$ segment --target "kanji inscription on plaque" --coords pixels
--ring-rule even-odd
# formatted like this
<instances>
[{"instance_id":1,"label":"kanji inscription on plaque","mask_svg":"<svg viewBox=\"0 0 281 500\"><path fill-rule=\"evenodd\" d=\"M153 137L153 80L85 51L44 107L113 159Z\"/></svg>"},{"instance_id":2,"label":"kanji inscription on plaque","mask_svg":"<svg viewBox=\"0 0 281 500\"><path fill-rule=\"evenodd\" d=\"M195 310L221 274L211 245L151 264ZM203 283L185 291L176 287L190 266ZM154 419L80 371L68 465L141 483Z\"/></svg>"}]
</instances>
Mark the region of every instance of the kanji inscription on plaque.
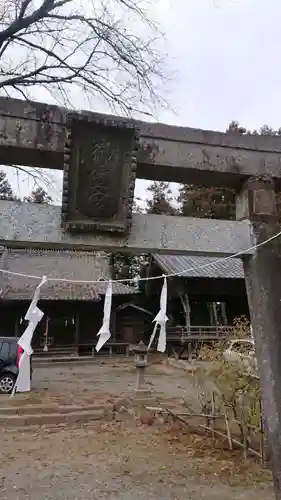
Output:
<instances>
[{"instance_id":1,"label":"kanji inscription on plaque","mask_svg":"<svg viewBox=\"0 0 281 500\"><path fill-rule=\"evenodd\" d=\"M121 233L125 233L130 227L132 216L132 210L136 173L136 155L138 143L138 135L136 130L129 122L120 122L75 115L68 118L67 137L65 146L62 215L62 226L69 231L107 231Z\"/></svg>"}]
</instances>

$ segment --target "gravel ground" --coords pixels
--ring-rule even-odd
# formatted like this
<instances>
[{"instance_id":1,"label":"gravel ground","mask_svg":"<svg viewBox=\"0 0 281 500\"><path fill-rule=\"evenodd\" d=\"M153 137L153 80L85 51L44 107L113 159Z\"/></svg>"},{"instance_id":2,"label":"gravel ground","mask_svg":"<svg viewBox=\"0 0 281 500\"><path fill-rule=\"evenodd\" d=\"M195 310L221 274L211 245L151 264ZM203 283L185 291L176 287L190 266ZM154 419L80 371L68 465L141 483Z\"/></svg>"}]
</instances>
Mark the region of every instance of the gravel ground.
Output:
<instances>
[{"instance_id":1,"label":"gravel ground","mask_svg":"<svg viewBox=\"0 0 281 500\"><path fill-rule=\"evenodd\" d=\"M93 403L101 401L109 401L123 395L132 393L135 385L135 370L133 361L116 362L108 360L102 362L98 361L84 365L58 365L47 367L36 367L34 371L33 384L33 391L29 394L17 394L12 400L5 396L0 398L0 406L15 405L27 402L32 403L51 403L58 402L62 404L76 404ZM181 370L176 370L162 363L155 363L148 367L146 377L146 385L158 399L172 400L176 402L182 401L183 397L194 397L195 393L185 374Z\"/></svg>"},{"instance_id":2,"label":"gravel ground","mask_svg":"<svg viewBox=\"0 0 281 500\"><path fill-rule=\"evenodd\" d=\"M103 500L196 500L202 499L211 500L252 500L273 499L271 487L266 473L260 471L259 467L251 462L244 464L240 456L230 458L228 452L220 450L215 452L206 446L206 439L198 436L183 434L182 430L170 426L156 425L148 427L137 423L124 425L115 423L79 426L68 428L61 427L0 432L1 446L0 486L1 500L21 500L27 498L31 500L86 500L90 499Z\"/></svg>"},{"instance_id":3,"label":"gravel ground","mask_svg":"<svg viewBox=\"0 0 281 500\"><path fill-rule=\"evenodd\" d=\"M236 455L223 448L222 443L218 443L218 450L214 449L212 439L185 431L174 424L166 424L156 421L151 425L144 425L144 420L132 417L129 422L99 423L85 425L14 429L0 429L1 449L0 476L0 500L86 500L90 499L103 500L186 500L190 499L227 500L254 500L273 499L270 476L252 461L244 464L240 451ZM15 395L13 399L0 398L0 406L15 405L29 403L92 403L98 400L110 401L123 394L128 394L134 388L135 374L132 362L117 363L110 361L101 364L96 362L91 365L37 367L34 373L34 391L29 395ZM160 400L177 405L185 398L195 398L196 394L186 374L162 364L153 364L147 371L147 385Z\"/></svg>"}]
</instances>

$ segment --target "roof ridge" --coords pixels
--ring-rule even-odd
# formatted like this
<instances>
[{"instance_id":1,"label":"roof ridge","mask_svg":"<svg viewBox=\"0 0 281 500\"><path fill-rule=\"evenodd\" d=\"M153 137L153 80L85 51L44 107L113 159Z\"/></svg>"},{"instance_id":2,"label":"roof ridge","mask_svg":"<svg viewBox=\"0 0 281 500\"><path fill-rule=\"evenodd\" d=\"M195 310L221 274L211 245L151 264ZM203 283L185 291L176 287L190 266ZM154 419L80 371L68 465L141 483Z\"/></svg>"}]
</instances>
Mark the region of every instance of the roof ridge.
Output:
<instances>
[{"instance_id":1,"label":"roof ridge","mask_svg":"<svg viewBox=\"0 0 281 500\"><path fill-rule=\"evenodd\" d=\"M2 247L6 249L8 253L20 253L25 254L23 253L32 254L59 254L63 255L68 254L82 256L89 256L89 255L101 258L108 258L109 255L105 252L97 251L87 251L85 250L81 251L77 250L59 249L40 249L31 247L27 248Z\"/></svg>"},{"instance_id":2,"label":"roof ridge","mask_svg":"<svg viewBox=\"0 0 281 500\"><path fill-rule=\"evenodd\" d=\"M169 275L177 275L183 278L206 278L239 279L244 279L244 273L242 261L238 258L220 259L213 257L198 255L176 255L152 254L152 257L157 266L165 273Z\"/></svg>"}]
</instances>

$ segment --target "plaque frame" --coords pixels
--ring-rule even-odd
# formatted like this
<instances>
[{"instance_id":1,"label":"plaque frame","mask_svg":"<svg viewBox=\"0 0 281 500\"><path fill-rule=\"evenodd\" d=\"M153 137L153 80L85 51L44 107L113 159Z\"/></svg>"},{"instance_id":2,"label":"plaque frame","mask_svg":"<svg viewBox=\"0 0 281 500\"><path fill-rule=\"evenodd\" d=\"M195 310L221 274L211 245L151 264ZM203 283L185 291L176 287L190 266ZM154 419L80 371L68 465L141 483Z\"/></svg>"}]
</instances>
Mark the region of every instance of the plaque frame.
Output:
<instances>
[{"instance_id":1,"label":"plaque frame","mask_svg":"<svg viewBox=\"0 0 281 500\"><path fill-rule=\"evenodd\" d=\"M137 155L139 148L139 131L134 122L118 120L90 115L80 115L75 113L67 114L66 125L66 136L64 150L63 185L61 216L61 227L65 230L71 232L83 232L87 233L96 232L107 232L121 234L125 234L129 232L132 222L132 213L137 165ZM113 216L106 218L101 218L81 213L77 204L77 195L79 183L79 176L83 175L82 169L79 155L75 154L75 149L79 148L79 134L81 134L81 130L90 135L86 138L90 144L92 140L91 133L98 129L100 134L103 130L111 134L115 131L117 136L122 138L122 134L130 144L130 149L126 154L126 162L124 154L117 167L120 172L120 179L119 194L118 201L114 192L115 202L118 206Z\"/></svg>"}]
</instances>

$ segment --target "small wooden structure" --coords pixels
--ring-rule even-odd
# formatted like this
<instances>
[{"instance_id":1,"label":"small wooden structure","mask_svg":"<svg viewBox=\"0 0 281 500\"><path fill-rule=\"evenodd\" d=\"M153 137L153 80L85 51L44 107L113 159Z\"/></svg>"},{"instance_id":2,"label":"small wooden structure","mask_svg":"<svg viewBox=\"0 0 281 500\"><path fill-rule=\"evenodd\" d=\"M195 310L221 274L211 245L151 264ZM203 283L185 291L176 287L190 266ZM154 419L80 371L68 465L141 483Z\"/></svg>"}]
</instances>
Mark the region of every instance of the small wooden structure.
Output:
<instances>
[{"instance_id":1,"label":"small wooden structure","mask_svg":"<svg viewBox=\"0 0 281 500\"><path fill-rule=\"evenodd\" d=\"M42 289L40 299L40 307L45 313L44 319L38 326L35 332L33 343L35 351L42 351L46 341L45 335L47 329L47 341L49 353L72 354L90 354L97 340L96 335L102 323L103 307L103 299L107 285L102 281L96 284L57 282L49 282ZM35 268L41 275L71 279L98 280L101 276L104 280L112 278L108 255L104 253L26 249L13 249L3 247L1 251L0 268L18 273L32 274ZM6 274L0 274L1 301L0 314L0 335L20 336L26 327L24 316L34 292L34 280ZM119 343L116 349L124 348L128 342L122 322L117 321L118 316L117 309L124 302L136 295L136 289L129 285L113 283L113 294L112 322L111 327L113 344Z\"/></svg>"},{"instance_id":2,"label":"small wooden structure","mask_svg":"<svg viewBox=\"0 0 281 500\"><path fill-rule=\"evenodd\" d=\"M141 305L142 301L142 294L134 297L134 301L122 303L116 307L116 341L121 340L131 345L139 343L141 341L147 341L150 335L152 326L152 321L155 315L155 314Z\"/></svg>"},{"instance_id":3,"label":"small wooden structure","mask_svg":"<svg viewBox=\"0 0 281 500\"><path fill-rule=\"evenodd\" d=\"M249 316L244 276L243 265L238 259L231 259L224 263L213 257L164 255L152 254L149 265L144 270L148 277L175 274L178 275L168 279L168 314L169 320L167 324L167 343L169 352L177 353L180 357L184 354L190 355L192 351L197 351L199 345L235 336L235 329L233 325L233 320L241 316ZM145 289L149 302L157 308L161 289L161 280L147 281Z\"/></svg>"},{"instance_id":4,"label":"small wooden structure","mask_svg":"<svg viewBox=\"0 0 281 500\"><path fill-rule=\"evenodd\" d=\"M242 262L237 259L231 259L226 262L219 262L216 258L196 256L181 256L152 254L150 264L147 268L147 276L157 276L173 274L178 276L169 279L169 293L168 310L174 323L180 326L191 327L208 327L231 326L234 319L244 315L248 316L249 314L243 267ZM161 280L148 281L146 289L152 300L157 302L160 291Z\"/></svg>"}]
</instances>

